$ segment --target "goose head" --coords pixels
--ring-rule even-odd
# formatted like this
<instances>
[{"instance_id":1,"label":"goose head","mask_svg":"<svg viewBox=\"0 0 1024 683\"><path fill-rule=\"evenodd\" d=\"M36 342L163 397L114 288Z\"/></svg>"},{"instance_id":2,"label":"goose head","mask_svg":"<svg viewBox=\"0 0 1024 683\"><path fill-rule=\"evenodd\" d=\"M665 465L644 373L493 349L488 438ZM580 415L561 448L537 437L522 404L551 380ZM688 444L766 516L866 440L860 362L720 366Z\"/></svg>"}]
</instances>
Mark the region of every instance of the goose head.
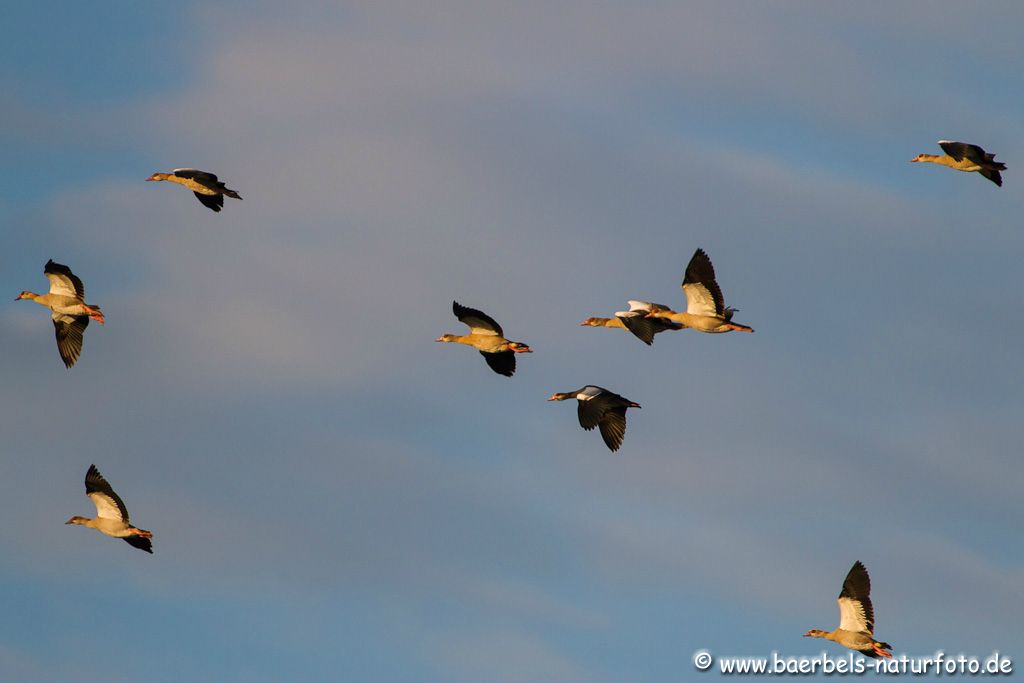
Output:
<instances>
[{"instance_id":1,"label":"goose head","mask_svg":"<svg viewBox=\"0 0 1024 683\"><path fill-rule=\"evenodd\" d=\"M570 398L576 398L578 392L555 392L547 401L563 401Z\"/></svg>"}]
</instances>

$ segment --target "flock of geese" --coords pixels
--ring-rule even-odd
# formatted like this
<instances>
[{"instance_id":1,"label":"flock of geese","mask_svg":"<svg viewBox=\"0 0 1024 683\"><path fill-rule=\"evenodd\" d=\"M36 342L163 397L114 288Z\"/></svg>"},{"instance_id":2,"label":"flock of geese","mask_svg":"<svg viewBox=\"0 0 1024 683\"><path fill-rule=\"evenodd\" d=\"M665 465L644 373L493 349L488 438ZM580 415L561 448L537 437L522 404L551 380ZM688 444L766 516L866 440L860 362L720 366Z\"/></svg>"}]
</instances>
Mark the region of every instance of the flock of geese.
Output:
<instances>
[{"instance_id":1,"label":"flock of geese","mask_svg":"<svg viewBox=\"0 0 1024 683\"><path fill-rule=\"evenodd\" d=\"M736 309L726 306L711 260L699 247L687 265L681 287L687 303L686 311L675 311L665 305L637 300L628 300L629 310L616 312L612 318L588 317L581 326L625 329L649 346L658 333L687 329L713 334L737 331L753 333L753 328L732 321ZM43 270L50 284L48 293L41 295L25 290L16 300L32 300L50 310L59 354L67 369L75 365L81 355L85 330L91 320L104 325L105 319L100 306L85 303L85 286L69 267L49 260ZM811 628L804 636L824 638L870 657L892 657L890 645L874 639L874 615L870 595L870 580L865 566L857 560L846 577L837 601L840 613L840 626L830 632ZM516 370L516 354L533 352L527 344L507 339L501 326L487 313L452 302L453 315L470 330L467 335L443 334L435 341L466 345L478 350L492 371L511 378ZM554 393L548 401L576 399L579 424L587 432L597 428L606 446L614 453L622 446L626 430L626 410L642 406L608 389L587 384L578 390ZM93 464L86 472L85 488L96 509L96 518L73 516L65 523L87 526L109 536L122 539L134 547L152 554L152 533L131 525L125 503ZM920 154L910 161L934 163L965 172L977 172L1000 187L1005 166L977 145L950 141L938 141L945 155ZM223 209L225 196L240 200L241 196L211 173L190 168L178 168L169 173L154 172L146 181L170 181L192 190L199 202L216 213Z\"/></svg>"}]
</instances>

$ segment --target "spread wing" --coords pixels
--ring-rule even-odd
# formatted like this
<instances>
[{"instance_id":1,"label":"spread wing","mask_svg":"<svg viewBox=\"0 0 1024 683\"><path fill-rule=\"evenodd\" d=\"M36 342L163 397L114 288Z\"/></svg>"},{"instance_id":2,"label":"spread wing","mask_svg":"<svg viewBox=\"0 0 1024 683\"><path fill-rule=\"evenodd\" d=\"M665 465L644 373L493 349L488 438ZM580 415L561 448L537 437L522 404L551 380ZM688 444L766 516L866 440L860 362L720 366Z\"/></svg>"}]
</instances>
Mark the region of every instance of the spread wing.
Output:
<instances>
[{"instance_id":1,"label":"spread wing","mask_svg":"<svg viewBox=\"0 0 1024 683\"><path fill-rule=\"evenodd\" d=\"M115 493L110 485L100 473L95 465L91 465L85 479L86 493L96 506L98 517L123 521L125 525L129 523L129 516L126 508L120 497Z\"/></svg>"},{"instance_id":2,"label":"spread wing","mask_svg":"<svg viewBox=\"0 0 1024 683\"><path fill-rule=\"evenodd\" d=\"M720 316L724 314L724 298L716 280L713 266L708 256L703 250L698 248L689 262L684 277L682 288L687 299L687 313L693 315Z\"/></svg>"},{"instance_id":3,"label":"spread wing","mask_svg":"<svg viewBox=\"0 0 1024 683\"><path fill-rule=\"evenodd\" d=\"M615 395L599 387L588 385L579 391L577 395L578 401L578 417L581 427L588 431L594 429L600 422L609 406L608 397Z\"/></svg>"},{"instance_id":4,"label":"spread wing","mask_svg":"<svg viewBox=\"0 0 1024 683\"><path fill-rule=\"evenodd\" d=\"M61 358L67 368L71 368L79 358L83 343L83 334L89 323L89 316L76 316L53 313L52 318L55 329L57 347Z\"/></svg>"},{"instance_id":5,"label":"spread wing","mask_svg":"<svg viewBox=\"0 0 1024 683\"><path fill-rule=\"evenodd\" d=\"M471 333L475 334L484 335L504 336L502 329L498 323L489 316L478 310L462 306L453 300L453 311L456 317L470 328Z\"/></svg>"},{"instance_id":6,"label":"spread wing","mask_svg":"<svg viewBox=\"0 0 1024 683\"><path fill-rule=\"evenodd\" d=\"M223 208L224 200L224 194L207 195L195 191L194 194L201 203L215 212L219 212Z\"/></svg>"},{"instance_id":7,"label":"spread wing","mask_svg":"<svg viewBox=\"0 0 1024 683\"><path fill-rule=\"evenodd\" d=\"M839 628L847 631L873 634L874 618L872 604L869 596L870 592L870 580L866 569L861 562L857 560L845 579L841 593L837 601L840 612L840 621Z\"/></svg>"},{"instance_id":8,"label":"spread wing","mask_svg":"<svg viewBox=\"0 0 1024 683\"><path fill-rule=\"evenodd\" d=\"M994 155L987 155L985 151L980 147L976 145L961 142L951 141L938 141L940 146L946 154L958 161L966 159L979 164L983 164L991 159Z\"/></svg>"},{"instance_id":9,"label":"spread wing","mask_svg":"<svg viewBox=\"0 0 1024 683\"><path fill-rule=\"evenodd\" d=\"M494 353L479 351L485 359L489 367L497 373L510 378L514 373L516 368L515 352L511 351L503 351Z\"/></svg>"},{"instance_id":10,"label":"spread wing","mask_svg":"<svg viewBox=\"0 0 1024 683\"><path fill-rule=\"evenodd\" d=\"M192 168L179 168L172 171L174 175L181 178L190 179L203 184L216 185L218 181L217 175Z\"/></svg>"},{"instance_id":11,"label":"spread wing","mask_svg":"<svg viewBox=\"0 0 1024 683\"><path fill-rule=\"evenodd\" d=\"M622 322L624 327L647 345L652 345L655 335L666 330L670 330L680 329L682 325L660 318L648 318L639 313L634 312L616 315Z\"/></svg>"},{"instance_id":12,"label":"spread wing","mask_svg":"<svg viewBox=\"0 0 1024 683\"><path fill-rule=\"evenodd\" d=\"M47 263L44 268L44 272L50 283L50 293L75 297L84 301L84 286L81 280L76 276L72 272L67 266L56 263L51 259Z\"/></svg>"},{"instance_id":13,"label":"spread wing","mask_svg":"<svg viewBox=\"0 0 1024 683\"><path fill-rule=\"evenodd\" d=\"M617 451L620 447L623 441L626 429L625 406L616 406L608 409L599 424L601 436L609 449L613 452Z\"/></svg>"}]
</instances>

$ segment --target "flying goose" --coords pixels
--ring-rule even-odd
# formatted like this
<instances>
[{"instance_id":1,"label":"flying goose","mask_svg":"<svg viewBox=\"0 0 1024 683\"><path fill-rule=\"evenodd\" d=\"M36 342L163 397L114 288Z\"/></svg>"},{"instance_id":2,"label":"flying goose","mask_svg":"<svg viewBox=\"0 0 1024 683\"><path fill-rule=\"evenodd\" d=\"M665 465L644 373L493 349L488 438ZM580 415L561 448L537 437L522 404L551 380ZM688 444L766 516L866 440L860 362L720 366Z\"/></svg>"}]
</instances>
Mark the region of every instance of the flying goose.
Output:
<instances>
[{"instance_id":1,"label":"flying goose","mask_svg":"<svg viewBox=\"0 0 1024 683\"><path fill-rule=\"evenodd\" d=\"M553 394L548 401L562 401L572 398L578 399L578 417L581 427L588 432L598 426L602 437L609 450L614 452L619 449L624 439L626 427L626 408L640 408L640 405L608 390L594 385L587 385L575 391Z\"/></svg>"},{"instance_id":2,"label":"flying goose","mask_svg":"<svg viewBox=\"0 0 1024 683\"><path fill-rule=\"evenodd\" d=\"M532 352L528 345L505 339L500 325L488 315L478 310L462 306L453 300L453 311L455 316L470 328L470 334L461 336L447 333L437 338L436 342L452 342L467 345L479 350L490 368L499 374L510 377L514 374L516 367L515 354Z\"/></svg>"},{"instance_id":3,"label":"flying goose","mask_svg":"<svg viewBox=\"0 0 1024 683\"><path fill-rule=\"evenodd\" d=\"M44 272L50 283L49 293L41 295L25 290L14 301L26 299L31 300L50 309L55 331L58 350L66 368L71 368L76 362L80 355L83 343L83 334L91 318L101 324L105 324L105 319L99 307L84 303L84 284L67 266L56 263L51 259L45 265Z\"/></svg>"},{"instance_id":4,"label":"flying goose","mask_svg":"<svg viewBox=\"0 0 1024 683\"><path fill-rule=\"evenodd\" d=\"M979 146L967 143L944 140L937 142L946 154L942 155L919 154L910 162L929 162L949 167L963 172L977 172L998 186L1003 186L1000 171L1007 169L1004 163L994 161L994 154L987 153Z\"/></svg>"},{"instance_id":5,"label":"flying goose","mask_svg":"<svg viewBox=\"0 0 1024 683\"><path fill-rule=\"evenodd\" d=\"M106 535L123 539L134 547L152 554L152 532L133 527L129 522L129 515L125 505L93 463L88 470L85 479L86 494L96 506L97 517L93 519L76 516L71 517L66 523L81 525L96 529Z\"/></svg>"},{"instance_id":6,"label":"flying goose","mask_svg":"<svg viewBox=\"0 0 1024 683\"><path fill-rule=\"evenodd\" d=\"M626 329L646 344L651 345L656 334L664 331L682 329L683 325L662 318L646 317L646 314L654 310L671 311L668 307L658 304L643 301L629 300L630 310L615 312L615 318L590 317L580 323L581 326L601 327Z\"/></svg>"},{"instance_id":7,"label":"flying goose","mask_svg":"<svg viewBox=\"0 0 1024 683\"><path fill-rule=\"evenodd\" d=\"M715 277L713 265L703 249L698 248L686 268L682 288L687 300L687 312L655 309L647 313L647 317L668 319L694 330L707 333L722 333L734 330L753 333L753 329L747 326L732 322L732 317L736 309L724 306L724 298Z\"/></svg>"},{"instance_id":8,"label":"flying goose","mask_svg":"<svg viewBox=\"0 0 1024 683\"><path fill-rule=\"evenodd\" d=\"M235 191L227 188L224 182L220 182L214 174L190 168L179 168L173 170L170 174L157 172L148 177L146 181L167 181L179 184L193 191L198 200L205 206L216 212L222 211L225 196L241 200L241 196Z\"/></svg>"},{"instance_id":9,"label":"flying goose","mask_svg":"<svg viewBox=\"0 0 1024 683\"><path fill-rule=\"evenodd\" d=\"M830 633L812 628L803 636L829 639L845 647L859 652L871 658L891 658L892 645L877 641L873 638L874 620L872 604L869 596L870 590L870 581L866 568L860 561L856 561L847 576L837 601L840 613L840 623L838 628Z\"/></svg>"}]
</instances>

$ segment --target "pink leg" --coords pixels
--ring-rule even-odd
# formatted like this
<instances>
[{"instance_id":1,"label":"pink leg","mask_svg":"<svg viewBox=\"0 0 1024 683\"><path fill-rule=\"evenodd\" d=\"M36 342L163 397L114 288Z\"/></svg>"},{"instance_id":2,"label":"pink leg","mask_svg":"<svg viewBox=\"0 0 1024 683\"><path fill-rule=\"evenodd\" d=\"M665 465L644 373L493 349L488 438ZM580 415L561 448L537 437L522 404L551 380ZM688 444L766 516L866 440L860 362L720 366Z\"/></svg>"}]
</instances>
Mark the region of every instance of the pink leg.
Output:
<instances>
[{"instance_id":1,"label":"pink leg","mask_svg":"<svg viewBox=\"0 0 1024 683\"><path fill-rule=\"evenodd\" d=\"M90 318L94 320L100 324L105 324L105 319L101 311L83 304L83 307L88 314Z\"/></svg>"}]
</instances>

